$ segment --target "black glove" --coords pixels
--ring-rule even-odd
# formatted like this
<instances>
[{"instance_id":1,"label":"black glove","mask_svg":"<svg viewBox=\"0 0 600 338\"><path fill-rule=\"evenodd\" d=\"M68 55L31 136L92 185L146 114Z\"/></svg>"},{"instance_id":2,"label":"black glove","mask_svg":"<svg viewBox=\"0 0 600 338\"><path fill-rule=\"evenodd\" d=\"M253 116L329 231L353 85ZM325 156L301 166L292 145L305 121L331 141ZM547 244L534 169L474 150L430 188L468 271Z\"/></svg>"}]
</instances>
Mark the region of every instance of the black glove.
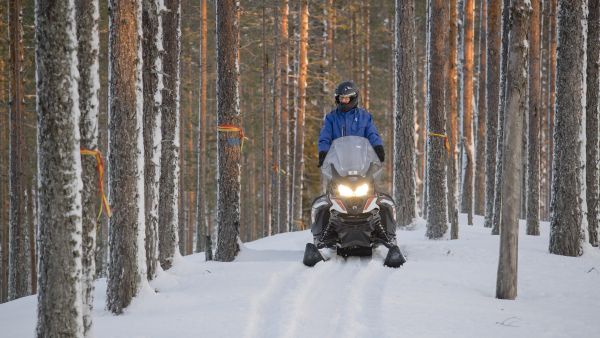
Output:
<instances>
[{"instance_id":1,"label":"black glove","mask_svg":"<svg viewBox=\"0 0 600 338\"><path fill-rule=\"evenodd\" d=\"M374 146L374 150L378 157L381 162L384 162L385 156L384 149L382 145L376 145L378 146Z\"/></svg>"},{"instance_id":2,"label":"black glove","mask_svg":"<svg viewBox=\"0 0 600 338\"><path fill-rule=\"evenodd\" d=\"M319 160L318 167L321 167L327 154L327 151L322 151L320 152L319 153Z\"/></svg>"}]
</instances>

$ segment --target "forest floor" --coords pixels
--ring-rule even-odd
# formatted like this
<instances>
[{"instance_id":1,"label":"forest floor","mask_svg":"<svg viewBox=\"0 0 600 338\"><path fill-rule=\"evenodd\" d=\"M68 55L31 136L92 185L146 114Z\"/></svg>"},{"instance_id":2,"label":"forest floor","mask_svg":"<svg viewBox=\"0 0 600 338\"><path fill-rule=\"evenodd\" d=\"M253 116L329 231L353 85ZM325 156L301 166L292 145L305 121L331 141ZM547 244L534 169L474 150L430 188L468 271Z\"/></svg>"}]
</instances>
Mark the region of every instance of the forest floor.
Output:
<instances>
[{"instance_id":1,"label":"forest floor","mask_svg":"<svg viewBox=\"0 0 600 338\"><path fill-rule=\"evenodd\" d=\"M600 302L600 249L586 246L584 256L576 258L548 254L549 224L542 223L540 237L525 236L523 222L520 230L518 296L516 300L499 300L495 298L499 236L492 236L480 217L475 217L475 226L467 226L465 216L461 215L460 239L431 241L425 238L425 223L418 221L412 230L398 231L399 245L409 261L399 269L385 268L382 263L386 248L376 252L373 258L336 258L307 269L301 262L305 243L311 239L309 231L281 234L245 244L238 258L233 263L205 262L203 253L181 258L171 270L162 273L145 288L123 315L115 316L104 310L106 286L106 279L99 279L96 284L94 319L94 336L100 337L397 337L600 337L600 324L598 306ZM0 336L13 338L34 336L37 297L31 296L0 305Z\"/></svg>"}]
</instances>

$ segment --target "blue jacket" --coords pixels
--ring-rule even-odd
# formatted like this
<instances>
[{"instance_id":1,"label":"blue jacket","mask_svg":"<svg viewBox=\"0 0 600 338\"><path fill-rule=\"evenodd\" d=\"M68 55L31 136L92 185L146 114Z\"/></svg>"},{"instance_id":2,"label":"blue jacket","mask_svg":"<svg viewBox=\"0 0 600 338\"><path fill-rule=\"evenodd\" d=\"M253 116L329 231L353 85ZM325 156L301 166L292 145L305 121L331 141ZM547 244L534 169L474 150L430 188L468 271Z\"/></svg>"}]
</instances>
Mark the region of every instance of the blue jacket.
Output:
<instances>
[{"instance_id":1,"label":"blue jacket","mask_svg":"<svg viewBox=\"0 0 600 338\"><path fill-rule=\"evenodd\" d=\"M383 145L382 140L372 120L371 114L367 111L361 108L356 107L349 111L344 113L336 108L326 115L319 137L318 144L318 152L329 151L332 141L343 136L360 136L368 138L372 146Z\"/></svg>"}]
</instances>

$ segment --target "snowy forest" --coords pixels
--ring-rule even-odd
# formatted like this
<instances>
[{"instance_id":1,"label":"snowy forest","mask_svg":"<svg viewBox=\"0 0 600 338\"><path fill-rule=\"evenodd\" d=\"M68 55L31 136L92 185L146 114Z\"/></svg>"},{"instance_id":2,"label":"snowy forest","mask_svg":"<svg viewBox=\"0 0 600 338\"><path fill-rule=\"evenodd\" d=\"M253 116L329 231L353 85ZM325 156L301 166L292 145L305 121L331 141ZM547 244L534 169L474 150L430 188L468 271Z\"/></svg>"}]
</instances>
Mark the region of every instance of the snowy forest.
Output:
<instances>
[{"instance_id":1,"label":"snowy forest","mask_svg":"<svg viewBox=\"0 0 600 338\"><path fill-rule=\"evenodd\" d=\"M465 228L480 226L499 243L493 249L497 265L495 295L498 299L516 300L519 254L519 220L525 221L525 236L538 236L548 227L544 253L579 258L598 249L600 182L600 0L215 0L7 0L0 3L0 304L36 294L37 337L93 337L95 280L106 279L105 303L99 306L114 315L123 314L138 295L156 286L148 284L190 255L207 262L235 262L245 243L311 229L311 202L323 193L317 143L325 115L336 108L334 92L340 81L353 81L359 89L359 106L369 111L384 143L384 190L394 198L399 245L403 246L403 233L423 223L427 241L461 241Z\"/></svg>"}]
</instances>

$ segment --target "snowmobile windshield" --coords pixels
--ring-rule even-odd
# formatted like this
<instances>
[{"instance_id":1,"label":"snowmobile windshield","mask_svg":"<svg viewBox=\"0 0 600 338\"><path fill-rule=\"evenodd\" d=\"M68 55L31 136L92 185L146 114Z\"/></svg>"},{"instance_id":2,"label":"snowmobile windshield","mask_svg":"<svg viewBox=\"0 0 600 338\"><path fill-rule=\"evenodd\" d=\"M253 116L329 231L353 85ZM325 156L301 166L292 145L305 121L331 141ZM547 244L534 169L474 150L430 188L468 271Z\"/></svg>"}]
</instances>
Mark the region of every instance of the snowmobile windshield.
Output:
<instances>
[{"instance_id":1,"label":"snowmobile windshield","mask_svg":"<svg viewBox=\"0 0 600 338\"><path fill-rule=\"evenodd\" d=\"M373 177L375 180L379 175L382 169L382 165L368 139L360 136L345 136L334 140L329 150L321 168L321 172L324 179L327 183L333 179L334 175L334 170L340 176L344 177L348 176Z\"/></svg>"}]
</instances>

